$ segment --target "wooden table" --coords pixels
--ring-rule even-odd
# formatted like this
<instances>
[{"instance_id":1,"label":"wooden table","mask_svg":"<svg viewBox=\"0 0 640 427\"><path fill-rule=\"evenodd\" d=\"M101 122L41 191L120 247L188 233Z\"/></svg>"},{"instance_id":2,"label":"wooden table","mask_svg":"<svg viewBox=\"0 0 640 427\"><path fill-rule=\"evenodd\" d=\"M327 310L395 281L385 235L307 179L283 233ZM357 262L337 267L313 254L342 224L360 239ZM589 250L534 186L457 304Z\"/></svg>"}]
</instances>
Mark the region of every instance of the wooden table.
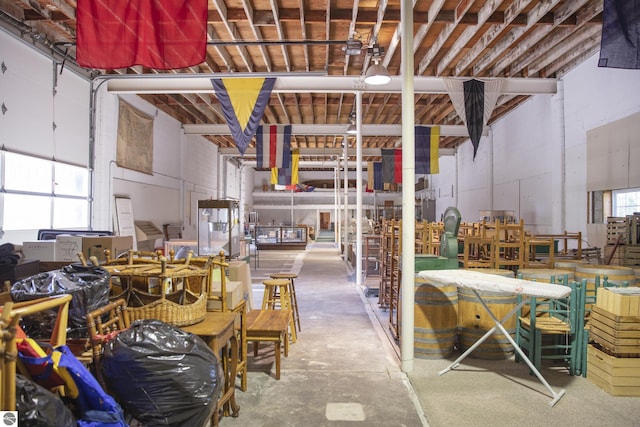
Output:
<instances>
[{"instance_id":1,"label":"wooden table","mask_svg":"<svg viewBox=\"0 0 640 427\"><path fill-rule=\"evenodd\" d=\"M191 325L180 328L185 331L199 336L205 340L211 349L216 355L220 355L222 350L222 357L224 384L224 389L215 409L212 418L212 426L218 426L218 414L221 408L225 416L230 415L234 417L238 417L240 408L235 401L235 380L237 371L238 359L238 343L237 336L235 332L235 320L238 313L228 312L207 312L204 321Z\"/></svg>"}]
</instances>

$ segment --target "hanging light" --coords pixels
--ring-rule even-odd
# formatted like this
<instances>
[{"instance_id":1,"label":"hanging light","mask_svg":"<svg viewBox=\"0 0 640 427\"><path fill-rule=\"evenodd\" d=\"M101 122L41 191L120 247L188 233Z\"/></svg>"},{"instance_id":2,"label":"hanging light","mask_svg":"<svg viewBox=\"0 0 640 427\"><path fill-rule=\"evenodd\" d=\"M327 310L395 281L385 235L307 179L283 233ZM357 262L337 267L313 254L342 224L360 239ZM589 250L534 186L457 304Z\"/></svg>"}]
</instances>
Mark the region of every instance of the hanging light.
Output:
<instances>
[{"instance_id":1,"label":"hanging light","mask_svg":"<svg viewBox=\"0 0 640 427\"><path fill-rule=\"evenodd\" d=\"M357 134L356 116L356 112L351 112L349 117L350 121L350 123L348 127L347 128L346 133L350 135L354 135Z\"/></svg>"},{"instance_id":2,"label":"hanging light","mask_svg":"<svg viewBox=\"0 0 640 427\"><path fill-rule=\"evenodd\" d=\"M391 79L389 72L384 65L380 64L381 59L385 49L375 44L370 48L368 48L368 53L372 56L373 64L368 69L365 75L364 82L373 85L383 85L389 83Z\"/></svg>"}]
</instances>

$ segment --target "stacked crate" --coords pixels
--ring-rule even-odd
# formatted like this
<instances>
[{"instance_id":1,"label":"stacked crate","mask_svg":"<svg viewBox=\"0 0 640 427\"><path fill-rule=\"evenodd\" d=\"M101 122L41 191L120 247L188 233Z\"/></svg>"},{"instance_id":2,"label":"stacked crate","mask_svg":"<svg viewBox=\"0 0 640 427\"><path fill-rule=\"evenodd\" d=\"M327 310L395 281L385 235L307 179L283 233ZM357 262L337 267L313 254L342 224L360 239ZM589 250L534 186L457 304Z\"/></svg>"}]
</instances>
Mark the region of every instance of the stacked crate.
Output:
<instances>
[{"instance_id":1,"label":"stacked crate","mask_svg":"<svg viewBox=\"0 0 640 427\"><path fill-rule=\"evenodd\" d=\"M613 395L632 396L640 396L640 288L603 288L598 293L596 304L593 308L589 322L589 341L587 352L587 378L606 391Z\"/></svg>"},{"instance_id":2,"label":"stacked crate","mask_svg":"<svg viewBox=\"0 0 640 427\"><path fill-rule=\"evenodd\" d=\"M607 217L607 245L604 252L605 261L611 258L610 265L635 266L640 267L640 213L636 213L623 217Z\"/></svg>"}]
</instances>

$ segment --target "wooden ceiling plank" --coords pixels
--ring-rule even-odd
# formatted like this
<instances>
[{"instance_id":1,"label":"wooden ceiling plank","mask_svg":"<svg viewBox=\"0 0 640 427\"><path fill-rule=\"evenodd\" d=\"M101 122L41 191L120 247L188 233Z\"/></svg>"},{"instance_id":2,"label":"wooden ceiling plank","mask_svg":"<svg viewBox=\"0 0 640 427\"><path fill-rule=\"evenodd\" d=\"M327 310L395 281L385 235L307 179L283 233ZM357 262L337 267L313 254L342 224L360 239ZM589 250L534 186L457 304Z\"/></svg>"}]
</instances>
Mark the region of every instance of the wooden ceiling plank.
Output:
<instances>
[{"instance_id":1,"label":"wooden ceiling plank","mask_svg":"<svg viewBox=\"0 0 640 427\"><path fill-rule=\"evenodd\" d=\"M462 50L477 33L483 24L484 25L492 14L498 9L503 2L503 0L487 1L477 14L478 18L478 22L476 26L466 28L463 33L459 36L451 47L437 65L435 75L438 76L442 75L454 58L459 55Z\"/></svg>"},{"instance_id":2,"label":"wooden ceiling plank","mask_svg":"<svg viewBox=\"0 0 640 427\"><path fill-rule=\"evenodd\" d=\"M280 40L286 40L287 38L284 32L283 28L279 19L279 11L278 6L275 0L270 0L271 9L274 16L275 23L278 36ZM285 64L285 68L288 73L292 71L290 58L287 50L287 46L283 45L281 46L282 56Z\"/></svg>"},{"instance_id":3,"label":"wooden ceiling plank","mask_svg":"<svg viewBox=\"0 0 640 427\"><path fill-rule=\"evenodd\" d=\"M546 54L542 55L529 65L527 71L530 76L538 75L542 69L549 67L549 65L554 63L564 56L566 51L572 51L581 52L583 46L591 44L590 42L600 37L601 29L594 26L587 26L582 28L582 31L576 32L574 33L563 42L563 50L555 49L551 49L546 52Z\"/></svg>"},{"instance_id":4,"label":"wooden ceiling plank","mask_svg":"<svg viewBox=\"0 0 640 427\"><path fill-rule=\"evenodd\" d=\"M414 55L420 46L441 10L446 0L434 0L431 4L427 12L427 17L426 22L420 24L414 35L413 48ZM399 22L391 39L392 41L385 54L383 61L383 65L388 66L392 58L395 54L400 41L402 30ZM412 1L414 8L417 0ZM422 21L413 21L417 23Z\"/></svg>"},{"instance_id":5,"label":"wooden ceiling plank","mask_svg":"<svg viewBox=\"0 0 640 427\"><path fill-rule=\"evenodd\" d=\"M550 34L542 27L536 28L511 50L509 55L505 55L497 61L489 72L489 76L501 76L503 71L508 68L508 70L504 75L505 77L514 76L525 68L530 63L548 50L550 46L554 46L563 41L573 31L568 28L559 28ZM540 42L544 39L544 44Z\"/></svg>"},{"instance_id":6,"label":"wooden ceiling plank","mask_svg":"<svg viewBox=\"0 0 640 427\"><path fill-rule=\"evenodd\" d=\"M349 38L356 34L355 28L358 15L359 4L359 0L353 0L353 7L351 11L351 19L349 24L348 37ZM345 54L345 59L343 69L343 75L348 75L348 69L351 55ZM385 1L387 0L382 0Z\"/></svg>"},{"instance_id":7,"label":"wooden ceiling plank","mask_svg":"<svg viewBox=\"0 0 640 427\"><path fill-rule=\"evenodd\" d=\"M220 46L215 46L213 47L223 61L226 67L226 71L229 72L234 71L235 67L233 61L226 50ZM208 24L207 29L207 34L208 40L218 40L219 37L214 27Z\"/></svg>"},{"instance_id":8,"label":"wooden ceiling plank","mask_svg":"<svg viewBox=\"0 0 640 427\"><path fill-rule=\"evenodd\" d=\"M306 20L306 15L304 7L304 2L301 1L299 4L299 18L300 32L303 39L307 39L306 23L305 18ZM306 44L303 48L303 52L305 65L305 69L307 72L311 71L311 63L309 53L309 48Z\"/></svg>"},{"instance_id":9,"label":"wooden ceiling plank","mask_svg":"<svg viewBox=\"0 0 640 427\"><path fill-rule=\"evenodd\" d=\"M456 64L454 76L464 75L468 67L477 61L481 54L499 38L509 27L510 22L527 6L531 3L531 0L514 0L505 13L505 22L501 24L492 26L460 61ZM505 44L517 39L527 31L528 27L518 27L512 29L510 33L498 42ZM544 6L548 7L540 16L544 15L551 7L552 2L554 7L560 0L554 0L551 2L545 2ZM530 18L529 26L533 24L538 18L534 13ZM541 10L537 5L535 10ZM497 50L495 46L490 50Z\"/></svg>"},{"instance_id":10,"label":"wooden ceiling plank","mask_svg":"<svg viewBox=\"0 0 640 427\"><path fill-rule=\"evenodd\" d=\"M244 0L242 2L249 25L254 36L255 40L262 40L263 38L260 28L257 28L254 22L254 11L252 5L248 1ZM265 69L270 72L273 70L271 60L266 48L264 45L260 45L259 48L265 65Z\"/></svg>"},{"instance_id":11,"label":"wooden ceiling plank","mask_svg":"<svg viewBox=\"0 0 640 427\"><path fill-rule=\"evenodd\" d=\"M566 2L560 5L553 15L553 24L544 26L540 28L536 28L540 33L549 34L554 28L576 12L588 0L575 0L570 2ZM476 61L473 67L474 75L481 75L489 65L495 61L498 56L494 53L487 54L480 61ZM539 21L535 18L538 16L547 16L549 11L541 8L537 14L533 11L530 19L532 23ZM515 29L512 31L520 31L528 29L527 26L519 29ZM503 50L510 49L511 51L512 46L510 45ZM515 59L518 58L510 54L509 56ZM517 40L521 37L514 37L513 40Z\"/></svg>"},{"instance_id":12,"label":"wooden ceiling plank","mask_svg":"<svg viewBox=\"0 0 640 427\"><path fill-rule=\"evenodd\" d=\"M238 33L237 28L235 24L230 22L227 18L227 9L226 5L223 0L212 0L219 14L222 19L222 22L226 29L232 41L236 41L242 39ZM255 70L251 59L245 46L236 46L237 49L246 67L246 71L250 72Z\"/></svg>"},{"instance_id":13,"label":"wooden ceiling plank","mask_svg":"<svg viewBox=\"0 0 640 427\"><path fill-rule=\"evenodd\" d=\"M472 2L464 0L459 3L459 7L456 11L456 19L453 23L447 24L445 26L427 52L420 61L418 70L418 74L422 75L452 35L457 26L461 16L472 6Z\"/></svg>"}]
</instances>

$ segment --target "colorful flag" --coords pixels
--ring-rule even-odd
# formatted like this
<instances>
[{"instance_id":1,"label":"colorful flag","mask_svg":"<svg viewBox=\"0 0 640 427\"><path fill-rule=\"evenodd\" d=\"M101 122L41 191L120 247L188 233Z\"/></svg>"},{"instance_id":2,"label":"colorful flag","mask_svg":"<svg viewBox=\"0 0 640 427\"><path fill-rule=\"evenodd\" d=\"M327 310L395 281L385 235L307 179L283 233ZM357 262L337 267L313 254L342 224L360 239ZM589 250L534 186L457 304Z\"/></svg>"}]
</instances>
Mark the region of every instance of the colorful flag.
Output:
<instances>
[{"instance_id":1,"label":"colorful flag","mask_svg":"<svg viewBox=\"0 0 640 427\"><path fill-rule=\"evenodd\" d=\"M394 152L395 159L394 160L394 178L393 182L399 184L403 183L402 182L402 150L400 149L395 149Z\"/></svg>"},{"instance_id":2,"label":"colorful flag","mask_svg":"<svg viewBox=\"0 0 640 427\"><path fill-rule=\"evenodd\" d=\"M465 113L467 120L466 124L473 147L473 157L475 158L484 127L483 119L484 113L484 83L476 79L472 79L463 82L464 97Z\"/></svg>"},{"instance_id":3,"label":"colorful flag","mask_svg":"<svg viewBox=\"0 0 640 427\"><path fill-rule=\"evenodd\" d=\"M456 112L468 129L470 139L472 143L474 152L473 158L475 158L483 131L489 120L502 90L504 79L499 78L486 80L474 79L464 81L456 78L443 78L446 87Z\"/></svg>"},{"instance_id":4,"label":"colorful flag","mask_svg":"<svg viewBox=\"0 0 640 427\"><path fill-rule=\"evenodd\" d=\"M258 127L256 134L256 144L257 168L289 168L291 163L291 150L290 146L291 134L291 125L266 125Z\"/></svg>"},{"instance_id":5,"label":"colorful flag","mask_svg":"<svg viewBox=\"0 0 640 427\"><path fill-rule=\"evenodd\" d=\"M208 5L207 0L77 0L76 16L77 20L77 32L76 57L79 65L86 68L105 69L114 69L130 67L136 65L159 69L180 69L203 63L206 56Z\"/></svg>"},{"instance_id":6,"label":"colorful flag","mask_svg":"<svg viewBox=\"0 0 640 427\"><path fill-rule=\"evenodd\" d=\"M640 69L640 0L604 0L603 9L603 18L601 44L598 66L611 68L634 69Z\"/></svg>"},{"instance_id":7,"label":"colorful flag","mask_svg":"<svg viewBox=\"0 0 640 427\"><path fill-rule=\"evenodd\" d=\"M382 176L383 182L386 188L390 184L396 182L394 181L395 171L395 149L381 149L382 161Z\"/></svg>"},{"instance_id":8,"label":"colorful flag","mask_svg":"<svg viewBox=\"0 0 640 427\"><path fill-rule=\"evenodd\" d=\"M244 154L256 131L262 118L276 80L275 78L227 78L223 79L211 79L217 97L220 103L226 120L237 147L241 154Z\"/></svg>"},{"instance_id":9,"label":"colorful flag","mask_svg":"<svg viewBox=\"0 0 640 427\"><path fill-rule=\"evenodd\" d=\"M368 162L367 163L367 179L366 190L367 192L375 190L374 189L374 162L370 161Z\"/></svg>"},{"instance_id":10,"label":"colorful flag","mask_svg":"<svg viewBox=\"0 0 640 427\"><path fill-rule=\"evenodd\" d=\"M373 180L374 184L373 186L374 190L383 190L384 188L383 175L383 167L382 162L375 162L373 166L374 175L374 179Z\"/></svg>"},{"instance_id":11,"label":"colorful flag","mask_svg":"<svg viewBox=\"0 0 640 427\"><path fill-rule=\"evenodd\" d=\"M415 126L415 174L435 174L439 173L439 148L440 126L434 126L430 127L424 126Z\"/></svg>"},{"instance_id":12,"label":"colorful flag","mask_svg":"<svg viewBox=\"0 0 640 427\"><path fill-rule=\"evenodd\" d=\"M298 173L299 155L299 149L294 149L289 152L290 158L289 166L280 168L274 167L271 168L271 183L277 186L285 186L285 189L295 190L295 188L299 181Z\"/></svg>"}]
</instances>

